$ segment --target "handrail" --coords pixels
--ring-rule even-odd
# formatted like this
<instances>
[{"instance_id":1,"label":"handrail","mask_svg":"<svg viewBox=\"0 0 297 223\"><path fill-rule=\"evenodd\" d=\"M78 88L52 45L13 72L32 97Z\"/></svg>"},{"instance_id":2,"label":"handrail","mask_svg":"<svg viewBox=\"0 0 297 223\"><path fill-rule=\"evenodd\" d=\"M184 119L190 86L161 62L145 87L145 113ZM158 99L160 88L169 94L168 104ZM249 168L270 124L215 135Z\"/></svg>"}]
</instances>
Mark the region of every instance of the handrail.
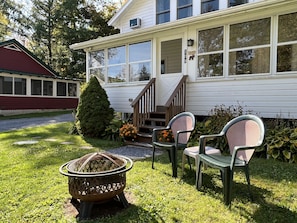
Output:
<instances>
[{"instance_id":1,"label":"handrail","mask_svg":"<svg viewBox=\"0 0 297 223\"><path fill-rule=\"evenodd\" d=\"M181 112L185 111L186 95L186 83L187 75L184 75L169 98L165 104L166 114L165 113L166 124L168 123L173 116Z\"/></svg>"},{"instance_id":2,"label":"handrail","mask_svg":"<svg viewBox=\"0 0 297 223\"><path fill-rule=\"evenodd\" d=\"M156 78L152 78L147 84L144 88L133 101L131 104L132 107L134 107L136 103L138 103L141 98L144 94L151 86L152 85L156 84L155 83Z\"/></svg>"},{"instance_id":3,"label":"handrail","mask_svg":"<svg viewBox=\"0 0 297 223\"><path fill-rule=\"evenodd\" d=\"M145 121L149 116L149 113L155 111L155 86L156 78L152 78L145 87L132 102L131 105L133 108L133 124L139 131L139 127L143 125Z\"/></svg>"}]
</instances>

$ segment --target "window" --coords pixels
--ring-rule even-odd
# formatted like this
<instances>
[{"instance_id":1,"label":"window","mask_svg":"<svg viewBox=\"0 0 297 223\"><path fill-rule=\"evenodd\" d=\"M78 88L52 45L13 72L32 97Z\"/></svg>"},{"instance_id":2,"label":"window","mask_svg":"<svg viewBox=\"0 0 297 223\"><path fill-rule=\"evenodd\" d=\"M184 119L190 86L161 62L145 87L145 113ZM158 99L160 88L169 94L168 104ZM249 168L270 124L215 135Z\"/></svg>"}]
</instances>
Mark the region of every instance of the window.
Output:
<instances>
[{"instance_id":1,"label":"window","mask_svg":"<svg viewBox=\"0 0 297 223\"><path fill-rule=\"evenodd\" d=\"M177 3L178 4L177 7L177 19L180 19L192 16L192 0L178 0Z\"/></svg>"},{"instance_id":2,"label":"window","mask_svg":"<svg viewBox=\"0 0 297 223\"><path fill-rule=\"evenodd\" d=\"M75 83L68 83L68 96L77 96L77 84Z\"/></svg>"},{"instance_id":3,"label":"window","mask_svg":"<svg viewBox=\"0 0 297 223\"><path fill-rule=\"evenodd\" d=\"M13 79L12 77L8 77L0 76L0 94L11 94L13 93L12 89L13 87L12 82L13 84Z\"/></svg>"},{"instance_id":4,"label":"window","mask_svg":"<svg viewBox=\"0 0 297 223\"><path fill-rule=\"evenodd\" d=\"M297 13L290 13L292 14L288 14L279 16L278 21L278 35L277 56L277 72L296 71L297 71Z\"/></svg>"},{"instance_id":5,"label":"window","mask_svg":"<svg viewBox=\"0 0 297 223\"><path fill-rule=\"evenodd\" d=\"M125 76L126 70L126 51L125 46L120 46L122 47L109 48L108 51L108 67L107 71L108 75L108 81L109 83L120 82L125 82L126 80L126 74Z\"/></svg>"},{"instance_id":6,"label":"window","mask_svg":"<svg viewBox=\"0 0 297 223\"><path fill-rule=\"evenodd\" d=\"M89 58L89 62L90 74L96 76L100 82L105 82L105 57L104 50L97 50L99 51L91 52L90 51Z\"/></svg>"},{"instance_id":7,"label":"window","mask_svg":"<svg viewBox=\"0 0 297 223\"><path fill-rule=\"evenodd\" d=\"M248 3L248 0L229 0L229 5L228 3L229 7L231 7L243 4Z\"/></svg>"},{"instance_id":8,"label":"window","mask_svg":"<svg viewBox=\"0 0 297 223\"><path fill-rule=\"evenodd\" d=\"M149 41L150 42L146 42L134 44L129 45L129 72L130 76L129 81L142 81L149 80L151 76L151 42Z\"/></svg>"},{"instance_id":9,"label":"window","mask_svg":"<svg viewBox=\"0 0 297 223\"><path fill-rule=\"evenodd\" d=\"M57 96L66 96L66 83L64 82L57 82Z\"/></svg>"},{"instance_id":10,"label":"window","mask_svg":"<svg viewBox=\"0 0 297 223\"><path fill-rule=\"evenodd\" d=\"M253 74L258 73L270 73L270 24L271 22L269 17L265 19L257 20L238 24L230 25L230 35L229 44L230 48L229 55L229 75Z\"/></svg>"},{"instance_id":11,"label":"window","mask_svg":"<svg viewBox=\"0 0 297 223\"><path fill-rule=\"evenodd\" d=\"M26 79L22 78L14 78L14 94L19 95L26 95Z\"/></svg>"},{"instance_id":12,"label":"window","mask_svg":"<svg viewBox=\"0 0 297 223\"><path fill-rule=\"evenodd\" d=\"M219 8L219 0L201 0L201 14L209 12L218 10Z\"/></svg>"},{"instance_id":13,"label":"window","mask_svg":"<svg viewBox=\"0 0 297 223\"><path fill-rule=\"evenodd\" d=\"M170 0L157 0L156 3L156 24L158 24L165 23L170 21Z\"/></svg>"},{"instance_id":14,"label":"window","mask_svg":"<svg viewBox=\"0 0 297 223\"><path fill-rule=\"evenodd\" d=\"M48 96L52 96L53 94L53 82L51 81L43 81L43 95Z\"/></svg>"},{"instance_id":15,"label":"window","mask_svg":"<svg viewBox=\"0 0 297 223\"><path fill-rule=\"evenodd\" d=\"M216 28L200 31L198 33L198 72L197 76L200 77L223 76L223 41L224 31L223 27Z\"/></svg>"},{"instance_id":16,"label":"window","mask_svg":"<svg viewBox=\"0 0 297 223\"><path fill-rule=\"evenodd\" d=\"M41 95L41 82L43 81L39 80L33 80L32 78L31 83L31 95Z\"/></svg>"}]
</instances>

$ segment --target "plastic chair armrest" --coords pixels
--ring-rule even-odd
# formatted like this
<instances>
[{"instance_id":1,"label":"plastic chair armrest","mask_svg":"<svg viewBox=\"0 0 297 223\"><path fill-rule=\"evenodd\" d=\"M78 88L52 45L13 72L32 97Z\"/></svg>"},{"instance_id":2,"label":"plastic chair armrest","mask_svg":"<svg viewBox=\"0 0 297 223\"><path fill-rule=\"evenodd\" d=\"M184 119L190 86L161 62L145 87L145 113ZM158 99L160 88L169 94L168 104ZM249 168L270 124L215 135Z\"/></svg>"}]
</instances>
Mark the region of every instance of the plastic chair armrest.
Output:
<instances>
[{"instance_id":1,"label":"plastic chair armrest","mask_svg":"<svg viewBox=\"0 0 297 223\"><path fill-rule=\"evenodd\" d=\"M208 139L212 139L214 138L221 137L225 134L222 133L218 133L220 134L205 135L201 135L199 139L199 154L205 154L205 150L206 142Z\"/></svg>"},{"instance_id":2,"label":"plastic chair armrest","mask_svg":"<svg viewBox=\"0 0 297 223\"><path fill-rule=\"evenodd\" d=\"M157 132L165 130L169 130L171 128L168 126L166 127L158 128L154 128L153 131L152 138L152 142L157 142L158 141L157 138Z\"/></svg>"}]
</instances>

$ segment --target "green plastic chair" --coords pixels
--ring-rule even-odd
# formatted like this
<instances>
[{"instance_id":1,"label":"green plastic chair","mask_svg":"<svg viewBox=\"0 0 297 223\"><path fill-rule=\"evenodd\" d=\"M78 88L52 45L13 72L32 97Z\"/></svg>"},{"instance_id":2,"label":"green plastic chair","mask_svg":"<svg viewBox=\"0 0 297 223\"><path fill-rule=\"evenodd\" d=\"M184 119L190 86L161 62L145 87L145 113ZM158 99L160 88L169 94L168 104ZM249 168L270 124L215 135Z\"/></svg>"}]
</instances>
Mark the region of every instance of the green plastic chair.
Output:
<instances>
[{"instance_id":1,"label":"green plastic chair","mask_svg":"<svg viewBox=\"0 0 297 223\"><path fill-rule=\"evenodd\" d=\"M172 176L177 178L177 150L186 148L189 139L191 134L195 127L195 117L192 113L188 112L183 112L178 114L171 119L166 127L162 128L157 128L153 129L152 142L153 148L152 165L152 169L154 169L155 152L156 148L163 149L167 150L169 155L169 159L172 164ZM162 142L158 141L158 134L164 130L171 130L173 134L174 138L174 142Z\"/></svg>"},{"instance_id":2,"label":"green plastic chair","mask_svg":"<svg viewBox=\"0 0 297 223\"><path fill-rule=\"evenodd\" d=\"M221 171L223 183L224 203L229 206L231 206L231 196L233 177L235 168L244 168L249 191L251 196L249 170L249 162L253 154L256 147L261 145L263 141L265 132L264 124L260 118L254 115L243 115L233 119L227 123L219 134L209 135L204 135L200 136L199 147L200 147L199 154L197 161L196 183L196 187L199 191L202 186L202 164L220 169ZM222 155L218 155L206 154L205 149L207 140L216 138L219 137L226 137L230 151L230 155L226 156Z\"/></svg>"}]
</instances>

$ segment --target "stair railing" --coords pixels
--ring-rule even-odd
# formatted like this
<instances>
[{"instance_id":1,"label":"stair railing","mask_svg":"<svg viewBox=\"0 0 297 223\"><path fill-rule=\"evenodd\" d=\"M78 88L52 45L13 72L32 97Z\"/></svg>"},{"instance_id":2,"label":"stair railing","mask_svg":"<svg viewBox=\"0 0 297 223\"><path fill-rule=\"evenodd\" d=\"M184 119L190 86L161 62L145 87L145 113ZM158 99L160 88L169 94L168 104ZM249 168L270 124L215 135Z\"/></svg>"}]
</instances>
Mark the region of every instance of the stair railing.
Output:
<instances>
[{"instance_id":1,"label":"stair railing","mask_svg":"<svg viewBox=\"0 0 297 223\"><path fill-rule=\"evenodd\" d=\"M186 103L186 83L187 75L184 75L169 98L166 103L164 107L165 107L166 111L165 117L166 121L165 120L166 125L167 125L171 118L177 114L181 112L185 111Z\"/></svg>"},{"instance_id":2,"label":"stair railing","mask_svg":"<svg viewBox=\"0 0 297 223\"><path fill-rule=\"evenodd\" d=\"M155 111L156 106L155 105L155 87L156 89L155 83L156 79L152 78L142 91L140 93L137 97L138 98L134 99L131 105L133 108L133 125L137 127L138 131L140 126L144 125L145 120L148 118L150 113Z\"/></svg>"}]
</instances>

